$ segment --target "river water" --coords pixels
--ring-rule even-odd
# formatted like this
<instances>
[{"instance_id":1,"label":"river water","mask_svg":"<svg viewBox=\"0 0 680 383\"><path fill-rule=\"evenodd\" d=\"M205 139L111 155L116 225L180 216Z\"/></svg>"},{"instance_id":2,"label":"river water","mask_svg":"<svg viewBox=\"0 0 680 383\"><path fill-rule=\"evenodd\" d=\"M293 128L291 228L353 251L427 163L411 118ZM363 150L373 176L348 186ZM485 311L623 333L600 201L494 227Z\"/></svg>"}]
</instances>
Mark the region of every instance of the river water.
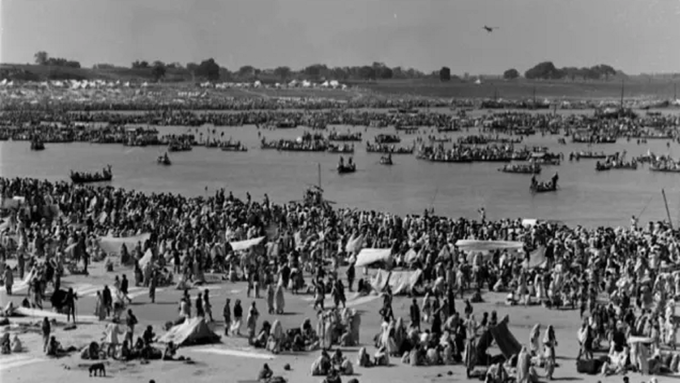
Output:
<instances>
[{"instance_id":1,"label":"river water","mask_svg":"<svg viewBox=\"0 0 680 383\"><path fill-rule=\"evenodd\" d=\"M558 171L560 188L556 193L532 194L529 189L531 175L498 173L499 163L446 164L421 161L410 155L394 155L394 166L379 165L380 154L367 154L363 143L355 143L356 151L354 157L358 170L354 174L340 175L335 171L339 154L266 151L260 150L258 132L269 139L292 138L302 135L305 129L277 130L259 130L253 126L233 128L216 128L208 126L202 128L172 127L158 127L162 133L189 133L229 137L247 144L249 152L240 153L195 147L191 152L171 153L172 166L164 167L156 164L156 158L166 148L156 147L132 148L119 145L100 145L85 143L61 144L47 144L46 150L39 152L30 151L28 142L0 142L0 177L33 177L54 180L68 180L69 170L95 171L110 163L115 174L111 185L148 192L165 192L200 195L224 188L243 198L248 191L257 200L266 192L273 201L281 202L301 199L305 187L318 182L318 164L321 164L321 180L326 198L344 206L403 214L421 214L425 208L434 207L437 214L458 217L477 218L477 208L484 206L489 219L522 217L560 220L568 224L621 226L629 224L631 215L641 215L641 222L666 219L666 211L661 192L665 188L673 224L680 224L680 173L651 173L645 165L636 171L622 170L595 172L595 160L566 161L560 166L545 166L539 179L547 179ZM676 159L680 154L680 145L673 143L667 149L665 140L649 140L646 145L620 139L618 143L590 146L578 144L558 145L556 136L534 135L521 144L547 146L553 151L563 152L566 160L570 151L586 150L603 151L608 154L626 150L629 158L651 151L657 154L671 153ZM362 131L365 140L379 133L395 133L394 129L371 129L334 126L337 131ZM402 145L409 145L418 136L402 134ZM478 133L474 128L466 133L449 134L453 139L461 135ZM420 135L436 134L435 130L421 129Z\"/></svg>"}]
</instances>

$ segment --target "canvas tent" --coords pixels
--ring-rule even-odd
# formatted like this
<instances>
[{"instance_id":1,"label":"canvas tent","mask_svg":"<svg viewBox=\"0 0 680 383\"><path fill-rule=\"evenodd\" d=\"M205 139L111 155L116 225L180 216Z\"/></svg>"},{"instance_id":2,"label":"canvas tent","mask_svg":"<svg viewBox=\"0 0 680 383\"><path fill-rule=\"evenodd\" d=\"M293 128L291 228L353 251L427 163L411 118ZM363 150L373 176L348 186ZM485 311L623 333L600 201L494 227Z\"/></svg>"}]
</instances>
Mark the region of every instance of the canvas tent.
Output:
<instances>
[{"instance_id":1,"label":"canvas tent","mask_svg":"<svg viewBox=\"0 0 680 383\"><path fill-rule=\"evenodd\" d=\"M233 251L236 251L247 250L251 248L260 244L265 238L264 236L256 238L247 240L240 241L230 242L230 245Z\"/></svg>"},{"instance_id":2,"label":"canvas tent","mask_svg":"<svg viewBox=\"0 0 680 383\"><path fill-rule=\"evenodd\" d=\"M526 268L546 267L547 263L547 259L545 255L547 249L543 246L541 246L534 251L530 253L530 257L528 263L525 264Z\"/></svg>"},{"instance_id":3,"label":"canvas tent","mask_svg":"<svg viewBox=\"0 0 680 383\"><path fill-rule=\"evenodd\" d=\"M183 323L173 327L159 339L159 342L164 343L172 342L177 346L183 346L199 344L219 343L220 337L211 330L203 318L196 317L185 320Z\"/></svg>"},{"instance_id":4,"label":"canvas tent","mask_svg":"<svg viewBox=\"0 0 680 383\"><path fill-rule=\"evenodd\" d=\"M99 245L102 250L108 255L115 256L120 256L120 251L123 244L125 244L129 252L137 245L138 242L143 244L145 242L150 238L150 233L145 233L140 235L129 237L122 237L118 238L109 236L101 237L99 239Z\"/></svg>"},{"instance_id":5,"label":"canvas tent","mask_svg":"<svg viewBox=\"0 0 680 383\"><path fill-rule=\"evenodd\" d=\"M521 351L522 347L521 345L507 327L507 323L510 318L506 315L497 325L484 332L477 343L477 355L485 355L486 351L493 341L495 341L502 354L508 359L517 354Z\"/></svg>"},{"instance_id":6,"label":"canvas tent","mask_svg":"<svg viewBox=\"0 0 680 383\"><path fill-rule=\"evenodd\" d=\"M391 248L385 249L372 249L368 248L366 249L362 249L357 256L355 267L362 267L370 265L377 262L389 260L391 253Z\"/></svg>"},{"instance_id":7,"label":"canvas tent","mask_svg":"<svg viewBox=\"0 0 680 383\"><path fill-rule=\"evenodd\" d=\"M380 292L384 290L385 286L389 285L391 290L394 295L408 294L411 293L419 281L422 272L419 268L418 270L406 271L393 271L389 272L384 270L379 270L377 274L372 278L371 285L375 291Z\"/></svg>"},{"instance_id":8,"label":"canvas tent","mask_svg":"<svg viewBox=\"0 0 680 383\"><path fill-rule=\"evenodd\" d=\"M458 240L455 245L462 251L481 251L504 250L522 250L524 246L523 242L505 241L492 241L470 240Z\"/></svg>"}]
</instances>

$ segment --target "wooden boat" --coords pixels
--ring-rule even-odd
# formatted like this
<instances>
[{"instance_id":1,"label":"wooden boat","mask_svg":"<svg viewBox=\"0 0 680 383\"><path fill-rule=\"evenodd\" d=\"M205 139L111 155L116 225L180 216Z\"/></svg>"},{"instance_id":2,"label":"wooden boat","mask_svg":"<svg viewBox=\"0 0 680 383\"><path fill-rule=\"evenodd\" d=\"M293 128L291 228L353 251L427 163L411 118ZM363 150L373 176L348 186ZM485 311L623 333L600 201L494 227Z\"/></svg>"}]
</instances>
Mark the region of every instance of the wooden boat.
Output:
<instances>
[{"instance_id":1,"label":"wooden boat","mask_svg":"<svg viewBox=\"0 0 680 383\"><path fill-rule=\"evenodd\" d=\"M112 175L111 168L110 164L107 168L103 169L102 173L93 173L95 174L87 173L80 173L71 171L70 178L74 184L81 184L112 181Z\"/></svg>"},{"instance_id":2,"label":"wooden boat","mask_svg":"<svg viewBox=\"0 0 680 383\"><path fill-rule=\"evenodd\" d=\"M391 144L400 143L401 141L400 137L396 135L386 134L378 134L374 139L375 143L378 144Z\"/></svg>"},{"instance_id":3,"label":"wooden boat","mask_svg":"<svg viewBox=\"0 0 680 383\"><path fill-rule=\"evenodd\" d=\"M297 127L297 125L294 121L290 120L282 120L284 121L279 121L276 123L276 127L280 129L293 129Z\"/></svg>"},{"instance_id":4,"label":"wooden boat","mask_svg":"<svg viewBox=\"0 0 680 383\"><path fill-rule=\"evenodd\" d=\"M331 132L329 135L328 139L331 141L352 142L361 142L362 140L362 136L361 132L353 133L341 133Z\"/></svg>"},{"instance_id":5,"label":"wooden boat","mask_svg":"<svg viewBox=\"0 0 680 383\"><path fill-rule=\"evenodd\" d=\"M594 152L586 152L582 151L580 152L574 153L574 157L578 160L579 159L604 159L608 157L605 153L601 152L600 153Z\"/></svg>"},{"instance_id":6,"label":"wooden boat","mask_svg":"<svg viewBox=\"0 0 680 383\"><path fill-rule=\"evenodd\" d=\"M381 156L380 160L380 164L385 165L393 165L393 162L391 156Z\"/></svg>"},{"instance_id":7,"label":"wooden boat","mask_svg":"<svg viewBox=\"0 0 680 383\"><path fill-rule=\"evenodd\" d=\"M34 151L40 151L45 149L45 146L43 142L39 140L32 140L31 143L30 149Z\"/></svg>"},{"instance_id":8,"label":"wooden boat","mask_svg":"<svg viewBox=\"0 0 680 383\"><path fill-rule=\"evenodd\" d=\"M540 174L542 169L541 169L540 165L536 164L524 164L520 165L507 165L502 168L500 168L497 170L506 173L525 174Z\"/></svg>"},{"instance_id":9,"label":"wooden boat","mask_svg":"<svg viewBox=\"0 0 680 383\"><path fill-rule=\"evenodd\" d=\"M630 162L626 163L616 163L612 164L612 169L623 170L637 170L638 167L636 162Z\"/></svg>"},{"instance_id":10,"label":"wooden boat","mask_svg":"<svg viewBox=\"0 0 680 383\"><path fill-rule=\"evenodd\" d=\"M354 153L354 145L337 145L329 144L328 149L327 147L327 152L332 153L340 153L349 154Z\"/></svg>"},{"instance_id":11,"label":"wooden boat","mask_svg":"<svg viewBox=\"0 0 680 383\"><path fill-rule=\"evenodd\" d=\"M613 167L611 164L607 163L600 163L599 160L596 164L595 169L597 171L608 171L612 169Z\"/></svg>"},{"instance_id":12,"label":"wooden boat","mask_svg":"<svg viewBox=\"0 0 680 383\"><path fill-rule=\"evenodd\" d=\"M162 155L157 158L157 163L163 165L167 166L171 165L171 162L169 158L166 153L166 155Z\"/></svg>"},{"instance_id":13,"label":"wooden boat","mask_svg":"<svg viewBox=\"0 0 680 383\"><path fill-rule=\"evenodd\" d=\"M240 142L241 141L236 142L232 142L231 141L227 142L222 142L219 146L222 151L233 152L247 152L247 147Z\"/></svg>"},{"instance_id":14,"label":"wooden boat","mask_svg":"<svg viewBox=\"0 0 680 383\"><path fill-rule=\"evenodd\" d=\"M650 171L656 172L673 173L680 173L680 166L677 166L673 168L669 167L664 167L657 164L654 164L649 167Z\"/></svg>"},{"instance_id":15,"label":"wooden boat","mask_svg":"<svg viewBox=\"0 0 680 383\"><path fill-rule=\"evenodd\" d=\"M356 165L353 163L349 164L339 164L337 168L339 174L343 174L352 173L356 171Z\"/></svg>"},{"instance_id":16,"label":"wooden boat","mask_svg":"<svg viewBox=\"0 0 680 383\"><path fill-rule=\"evenodd\" d=\"M557 185L548 184L540 183L536 183L538 184L531 185L530 188L533 193L538 193L553 192L557 191Z\"/></svg>"}]
</instances>

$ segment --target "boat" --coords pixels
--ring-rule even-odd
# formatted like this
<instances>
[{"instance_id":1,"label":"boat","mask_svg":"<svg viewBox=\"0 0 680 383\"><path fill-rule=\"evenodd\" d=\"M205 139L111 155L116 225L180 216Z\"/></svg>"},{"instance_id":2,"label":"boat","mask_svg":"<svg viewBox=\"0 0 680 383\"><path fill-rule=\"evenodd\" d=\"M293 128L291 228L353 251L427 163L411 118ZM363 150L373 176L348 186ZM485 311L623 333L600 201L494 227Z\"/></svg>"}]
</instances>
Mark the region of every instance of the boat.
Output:
<instances>
[{"instance_id":1,"label":"boat","mask_svg":"<svg viewBox=\"0 0 680 383\"><path fill-rule=\"evenodd\" d=\"M637 162L633 161L631 162L614 162L612 165L612 169L625 170L637 170L638 166L637 167Z\"/></svg>"},{"instance_id":2,"label":"boat","mask_svg":"<svg viewBox=\"0 0 680 383\"><path fill-rule=\"evenodd\" d=\"M553 192L557 191L558 187L557 182L559 177L558 177L557 172L551 179L551 181L547 182L540 182L536 180L535 176L532 177L530 189L533 193L538 193Z\"/></svg>"},{"instance_id":3,"label":"boat","mask_svg":"<svg viewBox=\"0 0 680 383\"><path fill-rule=\"evenodd\" d=\"M297 127L297 123L295 121L291 120L282 120L284 121L279 121L275 124L277 128L282 129L293 129Z\"/></svg>"},{"instance_id":4,"label":"boat","mask_svg":"<svg viewBox=\"0 0 680 383\"><path fill-rule=\"evenodd\" d=\"M248 148L239 141L237 142L233 142L229 141L230 142L225 142L220 144L219 146L222 151L231 152L247 152Z\"/></svg>"},{"instance_id":5,"label":"boat","mask_svg":"<svg viewBox=\"0 0 680 383\"><path fill-rule=\"evenodd\" d=\"M673 173L680 173L680 168L677 164L669 166L670 165L653 164L649 167L650 171L656 172Z\"/></svg>"},{"instance_id":6,"label":"boat","mask_svg":"<svg viewBox=\"0 0 680 383\"><path fill-rule=\"evenodd\" d=\"M392 160L391 155L388 154L387 156L381 156L380 160L380 164L385 165L393 165L393 161Z\"/></svg>"},{"instance_id":7,"label":"boat","mask_svg":"<svg viewBox=\"0 0 680 383\"><path fill-rule=\"evenodd\" d=\"M111 167L109 164L106 169L105 167L100 174L99 172L93 174L91 173L82 173L71 171L70 178L74 184L81 184L112 181L112 177Z\"/></svg>"},{"instance_id":8,"label":"boat","mask_svg":"<svg viewBox=\"0 0 680 383\"><path fill-rule=\"evenodd\" d=\"M398 135L386 134L379 134L374 138L374 142L377 144L391 144L400 143L401 141L400 137Z\"/></svg>"},{"instance_id":9,"label":"boat","mask_svg":"<svg viewBox=\"0 0 680 383\"><path fill-rule=\"evenodd\" d=\"M349 154L354 153L354 144L350 145L346 144L338 145L329 144L327 150L327 152L332 153L340 153Z\"/></svg>"},{"instance_id":10,"label":"boat","mask_svg":"<svg viewBox=\"0 0 680 383\"><path fill-rule=\"evenodd\" d=\"M598 171L608 171L612 169L614 167L609 163L600 163L598 160L596 163L595 170Z\"/></svg>"},{"instance_id":11,"label":"boat","mask_svg":"<svg viewBox=\"0 0 680 383\"><path fill-rule=\"evenodd\" d=\"M580 151L582 152L571 153L570 156L570 160L575 158L576 160L583 159L604 159L608 157L604 152L599 152L584 151Z\"/></svg>"},{"instance_id":12,"label":"boat","mask_svg":"<svg viewBox=\"0 0 680 383\"><path fill-rule=\"evenodd\" d=\"M497 170L506 173L527 174L540 174L542 169L540 165L533 163L529 164L519 164L507 165Z\"/></svg>"},{"instance_id":13,"label":"boat","mask_svg":"<svg viewBox=\"0 0 680 383\"><path fill-rule=\"evenodd\" d=\"M171 165L171 162L166 152L165 154L158 157L157 159L157 163L159 164L168 166Z\"/></svg>"},{"instance_id":14,"label":"boat","mask_svg":"<svg viewBox=\"0 0 680 383\"><path fill-rule=\"evenodd\" d=\"M30 149L34 151L40 151L45 149L45 145L44 144L41 140L35 139L31 141L31 144Z\"/></svg>"},{"instance_id":15,"label":"boat","mask_svg":"<svg viewBox=\"0 0 680 383\"><path fill-rule=\"evenodd\" d=\"M353 163L351 157L349 160L347 164L345 164L342 158L342 156L337 167L338 172L339 174L343 174L352 173L356 171L356 164Z\"/></svg>"},{"instance_id":16,"label":"boat","mask_svg":"<svg viewBox=\"0 0 680 383\"><path fill-rule=\"evenodd\" d=\"M361 132L351 133L343 133L331 132L328 137L328 140L333 141L357 142L361 142L362 140L362 134Z\"/></svg>"}]
</instances>

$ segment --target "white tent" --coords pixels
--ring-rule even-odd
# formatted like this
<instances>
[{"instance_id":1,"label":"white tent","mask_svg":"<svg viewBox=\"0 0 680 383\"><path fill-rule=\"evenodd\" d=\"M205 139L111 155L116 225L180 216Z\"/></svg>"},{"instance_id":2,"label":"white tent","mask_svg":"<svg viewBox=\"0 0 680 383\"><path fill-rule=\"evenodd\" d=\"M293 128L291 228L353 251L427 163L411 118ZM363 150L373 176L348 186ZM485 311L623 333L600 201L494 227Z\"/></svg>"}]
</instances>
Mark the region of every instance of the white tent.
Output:
<instances>
[{"instance_id":1,"label":"white tent","mask_svg":"<svg viewBox=\"0 0 680 383\"><path fill-rule=\"evenodd\" d=\"M330 86L334 88L336 88L340 85L338 81L337 80L334 80L330 81Z\"/></svg>"},{"instance_id":2,"label":"white tent","mask_svg":"<svg viewBox=\"0 0 680 383\"><path fill-rule=\"evenodd\" d=\"M302 83L302 86L306 88L311 87L312 83L306 80L305 79Z\"/></svg>"},{"instance_id":3,"label":"white tent","mask_svg":"<svg viewBox=\"0 0 680 383\"><path fill-rule=\"evenodd\" d=\"M250 248L260 244L265 238L264 236L256 238L242 241L230 242L231 247L234 251L238 251L250 249Z\"/></svg>"},{"instance_id":4,"label":"white tent","mask_svg":"<svg viewBox=\"0 0 680 383\"><path fill-rule=\"evenodd\" d=\"M514 250L522 250L524 246L523 242L503 241L491 241L469 240L458 240L455 245L462 251L488 251L501 249Z\"/></svg>"},{"instance_id":5,"label":"white tent","mask_svg":"<svg viewBox=\"0 0 680 383\"><path fill-rule=\"evenodd\" d=\"M391 249L382 249L368 248L360 251L357 257L355 267L361 267L370 265L377 262L389 260L391 253Z\"/></svg>"}]
</instances>

